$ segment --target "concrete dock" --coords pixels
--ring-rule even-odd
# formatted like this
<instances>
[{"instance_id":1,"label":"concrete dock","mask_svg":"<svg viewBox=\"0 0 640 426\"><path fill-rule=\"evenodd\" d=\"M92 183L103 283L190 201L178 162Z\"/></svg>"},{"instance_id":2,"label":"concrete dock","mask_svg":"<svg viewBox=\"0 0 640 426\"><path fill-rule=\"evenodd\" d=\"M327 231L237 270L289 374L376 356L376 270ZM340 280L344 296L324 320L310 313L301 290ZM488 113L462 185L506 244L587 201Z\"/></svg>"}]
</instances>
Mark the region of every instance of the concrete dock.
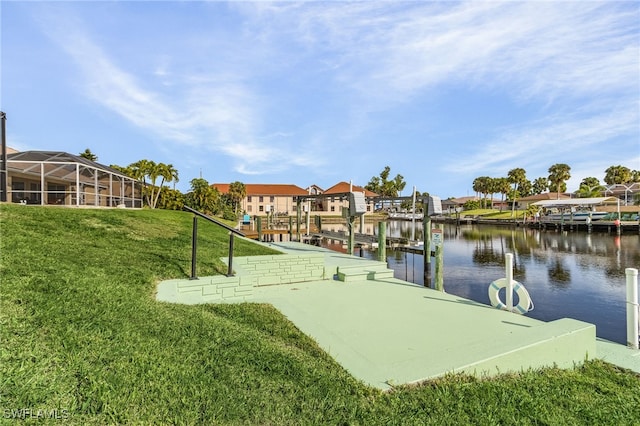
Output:
<instances>
[{"instance_id":1,"label":"concrete dock","mask_svg":"<svg viewBox=\"0 0 640 426\"><path fill-rule=\"evenodd\" d=\"M157 300L175 303L269 303L278 309L303 332L311 337L350 373L368 385L382 389L389 389L402 384L410 384L456 372L485 376L555 365L561 368L570 368L588 359L600 358L640 373L640 352L613 343L597 340L595 325L568 318L547 322L500 310L462 298L396 279L384 263L347 255L300 243L270 243L270 247L282 251L282 255L234 258L235 277L222 276L164 281L158 285Z\"/></svg>"}]
</instances>

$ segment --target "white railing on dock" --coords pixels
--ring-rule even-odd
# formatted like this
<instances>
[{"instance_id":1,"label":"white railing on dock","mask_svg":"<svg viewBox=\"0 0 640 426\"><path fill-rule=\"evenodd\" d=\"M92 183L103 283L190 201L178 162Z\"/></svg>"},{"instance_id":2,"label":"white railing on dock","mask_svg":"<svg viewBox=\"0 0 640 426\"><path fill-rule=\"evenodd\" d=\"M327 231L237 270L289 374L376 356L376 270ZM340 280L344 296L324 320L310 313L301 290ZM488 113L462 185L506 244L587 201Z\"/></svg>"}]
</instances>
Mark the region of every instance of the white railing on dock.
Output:
<instances>
[{"instance_id":1,"label":"white railing on dock","mask_svg":"<svg viewBox=\"0 0 640 426\"><path fill-rule=\"evenodd\" d=\"M632 268L625 268L626 280L626 285L627 289L626 293L627 315L627 345L633 349L639 349L640 327L639 316L640 318L640 309L638 297L638 269Z\"/></svg>"}]
</instances>

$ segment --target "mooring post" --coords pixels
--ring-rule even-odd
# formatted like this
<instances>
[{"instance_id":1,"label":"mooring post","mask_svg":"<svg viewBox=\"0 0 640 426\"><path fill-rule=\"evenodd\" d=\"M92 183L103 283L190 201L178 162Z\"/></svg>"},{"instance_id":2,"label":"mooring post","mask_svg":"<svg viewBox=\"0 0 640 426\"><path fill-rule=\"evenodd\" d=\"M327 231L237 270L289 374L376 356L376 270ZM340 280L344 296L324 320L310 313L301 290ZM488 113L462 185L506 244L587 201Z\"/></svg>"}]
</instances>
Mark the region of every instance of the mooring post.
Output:
<instances>
[{"instance_id":1,"label":"mooring post","mask_svg":"<svg viewBox=\"0 0 640 426\"><path fill-rule=\"evenodd\" d=\"M289 241L292 241L293 227L293 217L289 215L288 219L289 223L288 229Z\"/></svg>"},{"instance_id":2,"label":"mooring post","mask_svg":"<svg viewBox=\"0 0 640 426\"><path fill-rule=\"evenodd\" d=\"M262 221L260 216L257 216L256 219L256 225L258 236L258 241L262 241Z\"/></svg>"},{"instance_id":3,"label":"mooring post","mask_svg":"<svg viewBox=\"0 0 640 426\"><path fill-rule=\"evenodd\" d=\"M301 202L299 198L298 201L296 208L296 229L297 241L299 242L301 241L301 237L300 224L302 216L301 215Z\"/></svg>"},{"instance_id":4,"label":"mooring post","mask_svg":"<svg viewBox=\"0 0 640 426\"><path fill-rule=\"evenodd\" d=\"M382 262L386 262L386 222L381 220L378 224L378 260Z\"/></svg>"},{"instance_id":5,"label":"mooring post","mask_svg":"<svg viewBox=\"0 0 640 426\"><path fill-rule=\"evenodd\" d=\"M640 332L639 317L638 282L638 269L634 268L625 268L626 280L627 328L627 345L633 349L639 349L639 336Z\"/></svg>"},{"instance_id":6,"label":"mooring post","mask_svg":"<svg viewBox=\"0 0 640 426\"><path fill-rule=\"evenodd\" d=\"M443 247L443 239L438 244L434 244L435 246L435 275L434 279L435 283L435 289L439 291L444 291L443 280L444 265L443 258L444 260ZM440 225L436 224L436 229L441 230Z\"/></svg>"},{"instance_id":7,"label":"mooring post","mask_svg":"<svg viewBox=\"0 0 640 426\"><path fill-rule=\"evenodd\" d=\"M506 293L505 302L506 308L509 312L513 311L513 253L505 253L505 275L507 283L506 288Z\"/></svg>"},{"instance_id":8,"label":"mooring post","mask_svg":"<svg viewBox=\"0 0 640 426\"><path fill-rule=\"evenodd\" d=\"M354 230L355 224L355 217L353 216L348 216L347 218L348 230L349 234L348 239L348 246L347 251L349 255L353 255L354 253L355 239L355 234Z\"/></svg>"},{"instance_id":9,"label":"mooring post","mask_svg":"<svg viewBox=\"0 0 640 426\"><path fill-rule=\"evenodd\" d=\"M423 219L423 233L424 265L423 278L425 287L430 287L431 283L431 221L430 217L426 213L427 210L425 206L425 213Z\"/></svg>"},{"instance_id":10,"label":"mooring post","mask_svg":"<svg viewBox=\"0 0 640 426\"><path fill-rule=\"evenodd\" d=\"M191 271L191 275L190 280L194 280L198 279L196 273L197 246L197 218L195 214L193 218L192 235L192 254Z\"/></svg>"}]
</instances>

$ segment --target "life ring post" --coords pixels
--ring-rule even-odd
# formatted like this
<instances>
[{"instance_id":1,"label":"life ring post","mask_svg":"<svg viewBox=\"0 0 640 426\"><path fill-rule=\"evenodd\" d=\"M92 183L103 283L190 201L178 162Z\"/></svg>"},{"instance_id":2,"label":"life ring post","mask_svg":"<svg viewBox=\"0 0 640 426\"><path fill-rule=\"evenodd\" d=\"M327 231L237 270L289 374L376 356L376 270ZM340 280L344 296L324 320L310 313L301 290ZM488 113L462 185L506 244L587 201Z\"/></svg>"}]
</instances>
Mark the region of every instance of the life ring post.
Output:
<instances>
[{"instance_id":1,"label":"life ring post","mask_svg":"<svg viewBox=\"0 0 640 426\"><path fill-rule=\"evenodd\" d=\"M507 311L513 311L513 253L505 253L505 275L507 284L506 287L506 294L505 303Z\"/></svg>"}]
</instances>

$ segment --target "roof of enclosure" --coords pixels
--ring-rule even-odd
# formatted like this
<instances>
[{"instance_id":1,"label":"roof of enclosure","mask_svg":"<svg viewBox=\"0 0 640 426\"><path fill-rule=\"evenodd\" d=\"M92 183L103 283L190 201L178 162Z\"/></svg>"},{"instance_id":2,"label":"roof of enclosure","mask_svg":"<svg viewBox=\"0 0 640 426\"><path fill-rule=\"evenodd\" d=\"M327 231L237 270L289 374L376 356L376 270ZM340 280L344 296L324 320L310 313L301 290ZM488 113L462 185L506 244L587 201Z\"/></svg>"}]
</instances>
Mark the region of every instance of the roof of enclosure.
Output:
<instances>
[{"instance_id":1,"label":"roof of enclosure","mask_svg":"<svg viewBox=\"0 0 640 426\"><path fill-rule=\"evenodd\" d=\"M593 198L581 198L567 199L545 200L539 201L531 204L547 208L560 207L575 207L579 206L586 207L594 206L600 204L613 204L618 203L619 199L615 197L597 197Z\"/></svg>"},{"instance_id":2,"label":"roof of enclosure","mask_svg":"<svg viewBox=\"0 0 640 426\"><path fill-rule=\"evenodd\" d=\"M7 156L7 161L17 163L21 162L40 163L49 163L58 164L63 163L74 164L80 164L84 166L89 167L131 179L134 179L124 174L120 171L105 165L92 161L80 156L58 151L25 151L9 154Z\"/></svg>"}]
</instances>

